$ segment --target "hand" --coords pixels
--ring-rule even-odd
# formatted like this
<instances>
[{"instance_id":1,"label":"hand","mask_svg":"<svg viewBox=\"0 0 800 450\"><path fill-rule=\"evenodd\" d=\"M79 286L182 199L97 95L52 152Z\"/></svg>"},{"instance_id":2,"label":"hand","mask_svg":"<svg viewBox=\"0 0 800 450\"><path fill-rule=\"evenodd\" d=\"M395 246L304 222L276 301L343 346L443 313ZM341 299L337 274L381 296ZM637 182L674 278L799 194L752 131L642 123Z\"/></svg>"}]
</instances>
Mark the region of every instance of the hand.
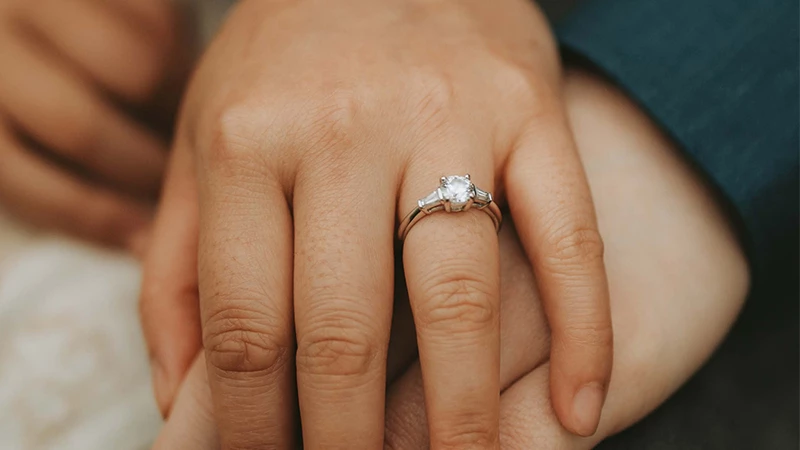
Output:
<instances>
[{"instance_id":1,"label":"hand","mask_svg":"<svg viewBox=\"0 0 800 450\"><path fill-rule=\"evenodd\" d=\"M608 269L613 324L615 329L614 368L600 427L595 435L585 439L567 433L554 417L547 387L551 371L547 328L540 306L540 295L512 229L501 236L503 287L501 377L501 447L508 450L594 448L600 441L631 426L663 402L701 366L731 327L748 293L748 268L735 236L702 180L678 156L679 152L635 106L611 86L593 75L577 72L568 76L566 99L575 135L596 201L600 229L607 245L606 265ZM413 450L427 448L425 416L418 364L414 364L389 390L387 404L387 450Z\"/></svg>"},{"instance_id":2,"label":"hand","mask_svg":"<svg viewBox=\"0 0 800 450\"><path fill-rule=\"evenodd\" d=\"M572 74L567 81L567 103L580 150L596 200L598 216L607 245L606 261L612 297L612 316L616 333L614 371L599 433L585 440L567 433L554 417L548 393L549 335L536 284L511 226L501 232L502 307L501 402L501 445L503 449L585 449L635 423L671 395L708 357L734 320L748 291L748 270L741 250L709 192L677 155L677 150L636 107L603 81L586 75ZM386 419L386 448L398 450L427 448L427 431L419 362L413 362L413 342L406 339L393 348L403 354L393 367L411 367L390 388ZM211 400L201 358L182 386L173 411L154 448L208 450L218 448L215 426L211 413Z\"/></svg>"},{"instance_id":3,"label":"hand","mask_svg":"<svg viewBox=\"0 0 800 450\"><path fill-rule=\"evenodd\" d=\"M158 402L165 408L199 345L194 290L198 286L203 339L223 446L239 448L292 445L295 370L305 446L315 448L345 443L352 448L375 448L383 444L386 355L392 309L395 224L445 175L470 173L477 185L491 191L501 179L540 280L554 334L553 400L562 422L573 432L588 435L596 428L611 366L611 332L602 250L589 190L562 110L558 56L545 20L526 0L425 2L406 0L322 2L248 1L241 1L198 70L183 108L172 167L146 268L142 311L153 358ZM418 334L432 444L434 448L497 447L499 412L499 257L495 228L485 213L475 210L468 213L430 215L413 228L404 243L403 262Z\"/></svg>"},{"instance_id":4,"label":"hand","mask_svg":"<svg viewBox=\"0 0 800 450\"><path fill-rule=\"evenodd\" d=\"M177 41L171 2L167 0L35 0L0 0L0 162L0 200L6 207L37 225L55 228L86 238L114 245L131 245L151 217L147 203L152 201L159 187L166 153L161 139L136 121L126 110L144 107L163 83L174 61Z\"/></svg>"}]
</instances>

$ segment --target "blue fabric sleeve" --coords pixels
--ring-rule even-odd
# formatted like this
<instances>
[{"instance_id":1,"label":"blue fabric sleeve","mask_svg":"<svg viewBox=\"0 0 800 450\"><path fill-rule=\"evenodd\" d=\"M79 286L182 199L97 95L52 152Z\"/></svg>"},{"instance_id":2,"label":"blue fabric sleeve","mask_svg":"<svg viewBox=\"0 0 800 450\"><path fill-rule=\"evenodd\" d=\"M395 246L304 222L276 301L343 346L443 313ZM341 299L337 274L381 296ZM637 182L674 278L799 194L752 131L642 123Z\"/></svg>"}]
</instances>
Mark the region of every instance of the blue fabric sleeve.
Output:
<instances>
[{"instance_id":1,"label":"blue fabric sleeve","mask_svg":"<svg viewBox=\"0 0 800 450\"><path fill-rule=\"evenodd\" d=\"M798 233L798 128L798 0L588 0L556 27L560 41L567 51L580 55L604 73L647 111L679 145L716 186L734 209L743 230L743 239L756 274L768 274L776 250L792 240L786 237Z\"/></svg>"}]
</instances>

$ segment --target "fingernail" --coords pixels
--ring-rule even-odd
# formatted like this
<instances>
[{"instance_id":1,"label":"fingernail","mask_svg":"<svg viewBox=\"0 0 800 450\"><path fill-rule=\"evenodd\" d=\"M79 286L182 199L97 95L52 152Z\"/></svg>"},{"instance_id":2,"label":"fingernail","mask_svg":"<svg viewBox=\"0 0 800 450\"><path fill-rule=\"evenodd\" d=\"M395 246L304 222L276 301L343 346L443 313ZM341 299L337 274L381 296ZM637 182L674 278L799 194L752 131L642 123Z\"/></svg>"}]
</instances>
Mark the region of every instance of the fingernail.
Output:
<instances>
[{"instance_id":1,"label":"fingernail","mask_svg":"<svg viewBox=\"0 0 800 450\"><path fill-rule=\"evenodd\" d=\"M595 433L599 424L600 417L605 395L604 389L599 383L593 382L585 385L577 392L573 399L572 414L574 426L574 432L582 436L590 436Z\"/></svg>"},{"instance_id":2,"label":"fingernail","mask_svg":"<svg viewBox=\"0 0 800 450\"><path fill-rule=\"evenodd\" d=\"M158 407L164 419L168 418L169 408L166 401L164 401L164 395L168 392L169 386L168 378L166 372L160 364L155 360L151 360L151 372L154 396Z\"/></svg>"}]
</instances>

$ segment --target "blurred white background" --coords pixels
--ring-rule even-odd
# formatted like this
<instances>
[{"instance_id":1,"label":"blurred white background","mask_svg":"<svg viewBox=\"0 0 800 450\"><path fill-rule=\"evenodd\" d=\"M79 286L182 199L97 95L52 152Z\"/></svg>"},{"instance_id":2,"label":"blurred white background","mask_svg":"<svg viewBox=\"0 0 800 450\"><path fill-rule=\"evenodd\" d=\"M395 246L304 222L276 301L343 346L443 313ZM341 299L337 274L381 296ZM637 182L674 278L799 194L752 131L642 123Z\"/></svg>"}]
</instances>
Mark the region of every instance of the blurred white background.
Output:
<instances>
[{"instance_id":1,"label":"blurred white background","mask_svg":"<svg viewBox=\"0 0 800 450\"><path fill-rule=\"evenodd\" d=\"M0 213L0 450L136 450L148 448L162 421L152 400L148 362L138 322L137 299L139 272L136 262L127 256L97 249L63 238L29 232Z\"/></svg>"}]
</instances>

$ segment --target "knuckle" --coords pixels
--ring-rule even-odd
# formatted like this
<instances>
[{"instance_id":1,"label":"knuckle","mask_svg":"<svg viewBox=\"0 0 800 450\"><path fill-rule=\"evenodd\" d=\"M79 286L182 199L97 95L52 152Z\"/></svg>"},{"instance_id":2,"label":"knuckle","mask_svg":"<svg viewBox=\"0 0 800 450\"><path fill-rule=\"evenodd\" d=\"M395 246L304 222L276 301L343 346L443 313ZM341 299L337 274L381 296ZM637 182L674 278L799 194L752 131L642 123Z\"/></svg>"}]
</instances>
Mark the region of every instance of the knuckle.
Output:
<instances>
[{"instance_id":1,"label":"knuckle","mask_svg":"<svg viewBox=\"0 0 800 450\"><path fill-rule=\"evenodd\" d=\"M496 420L492 421L488 413L483 411L463 413L444 424L441 429L432 432L432 448L449 449L482 448L495 448L499 438L499 425Z\"/></svg>"},{"instance_id":2,"label":"knuckle","mask_svg":"<svg viewBox=\"0 0 800 450\"><path fill-rule=\"evenodd\" d=\"M233 105L224 108L215 115L209 128L210 132L209 146L206 150L208 162L211 168L237 171L242 168L242 163L252 161L257 154L259 147L257 135L253 131L254 127L250 125L250 118L260 114L248 106Z\"/></svg>"},{"instance_id":3,"label":"knuckle","mask_svg":"<svg viewBox=\"0 0 800 450\"><path fill-rule=\"evenodd\" d=\"M583 321L575 323L568 323L563 330L563 338L568 345L572 345L591 348L613 348L613 330L610 321L597 320L591 321Z\"/></svg>"},{"instance_id":4,"label":"knuckle","mask_svg":"<svg viewBox=\"0 0 800 450\"><path fill-rule=\"evenodd\" d=\"M151 100L166 80L170 63L177 55L172 54L177 47L171 35L165 35L154 29L150 29L151 36L159 40L137 40L131 35L120 35L105 42L100 50L103 54L109 55L124 49L127 57L109 71L109 87L127 100L136 103L143 103Z\"/></svg>"},{"instance_id":5,"label":"knuckle","mask_svg":"<svg viewBox=\"0 0 800 450\"><path fill-rule=\"evenodd\" d=\"M514 63L504 61L499 64L499 66L495 71L496 84L503 87L506 94L513 98L518 99L531 106L542 104L541 100L545 98L546 89L544 83L542 83L535 77L531 76L529 72Z\"/></svg>"},{"instance_id":6,"label":"knuckle","mask_svg":"<svg viewBox=\"0 0 800 450\"><path fill-rule=\"evenodd\" d=\"M460 276L434 277L423 290L425 300L421 302L417 308L421 328L431 331L464 332L468 333L483 330L494 326L497 322L499 313L498 308L491 299L495 296L491 287L479 275L462 273Z\"/></svg>"},{"instance_id":7,"label":"knuckle","mask_svg":"<svg viewBox=\"0 0 800 450\"><path fill-rule=\"evenodd\" d=\"M354 125L361 109L361 103L355 93L347 89L336 89L317 104L317 107L312 109L310 116L310 123L313 127L317 127L323 129L330 129L336 132L346 132L351 129Z\"/></svg>"},{"instance_id":8,"label":"knuckle","mask_svg":"<svg viewBox=\"0 0 800 450\"><path fill-rule=\"evenodd\" d=\"M564 113L561 95L548 83L542 82L541 77L531 76L530 71L512 64L505 64L497 73L497 85L501 87L498 96L506 101L514 110L521 111L519 123L527 132L522 136L527 139L541 140L548 128L553 124L554 120L560 120Z\"/></svg>"},{"instance_id":9,"label":"knuckle","mask_svg":"<svg viewBox=\"0 0 800 450\"><path fill-rule=\"evenodd\" d=\"M598 230L594 227L580 227L560 226L545 239L544 248L547 262L552 269L566 266L581 266L603 260L604 254L604 243Z\"/></svg>"},{"instance_id":10,"label":"knuckle","mask_svg":"<svg viewBox=\"0 0 800 450\"><path fill-rule=\"evenodd\" d=\"M362 100L350 89L336 89L331 92L317 96L320 100L314 103L310 108L304 106L305 110L301 114L301 118L296 125L298 140L308 143L308 151L324 153L327 160L343 157L353 148L357 139L359 118L363 109Z\"/></svg>"},{"instance_id":11,"label":"knuckle","mask_svg":"<svg viewBox=\"0 0 800 450\"><path fill-rule=\"evenodd\" d=\"M144 102L152 98L156 93L161 84L164 79L167 69L168 54L160 47L154 47L143 50L141 55L134 60L131 66L131 71L124 81L124 85L120 87L125 90L124 95L135 102Z\"/></svg>"},{"instance_id":12,"label":"knuckle","mask_svg":"<svg viewBox=\"0 0 800 450\"><path fill-rule=\"evenodd\" d=\"M451 79L445 74L418 73L414 75L415 85L410 94L411 104L415 106L416 121L425 128L434 129L441 128L445 123L455 103L455 87Z\"/></svg>"},{"instance_id":13,"label":"knuckle","mask_svg":"<svg viewBox=\"0 0 800 450\"><path fill-rule=\"evenodd\" d=\"M558 93L553 91L553 88L546 84L542 84L530 79L522 79L512 82L513 89L510 92L518 102L521 102L521 106L527 113L525 117L532 128L536 130L537 126L532 124L545 124L539 126L546 126L551 123L554 117L559 117L563 112L562 101Z\"/></svg>"},{"instance_id":14,"label":"knuckle","mask_svg":"<svg viewBox=\"0 0 800 450\"><path fill-rule=\"evenodd\" d=\"M279 332L282 328L275 325L278 321L270 314L249 309L235 308L228 308L213 315L205 321L203 338L208 361L212 366L223 372L239 373L258 372L273 373L285 366L290 359L291 339L288 334Z\"/></svg>"},{"instance_id":15,"label":"knuckle","mask_svg":"<svg viewBox=\"0 0 800 450\"><path fill-rule=\"evenodd\" d=\"M299 337L296 361L298 373L342 377L360 376L369 373L379 359L380 351L375 339L364 325L360 325L364 319L354 314L339 312L326 314L318 318L310 320L307 327L309 331Z\"/></svg>"},{"instance_id":16,"label":"knuckle","mask_svg":"<svg viewBox=\"0 0 800 450\"><path fill-rule=\"evenodd\" d=\"M61 125L57 130L61 133L56 138L60 141L60 145L64 150L68 152L70 157L82 160L91 160L95 158L97 149L98 129L93 118L100 116L96 113L86 114L73 114L66 111L54 111L55 117Z\"/></svg>"}]
</instances>

